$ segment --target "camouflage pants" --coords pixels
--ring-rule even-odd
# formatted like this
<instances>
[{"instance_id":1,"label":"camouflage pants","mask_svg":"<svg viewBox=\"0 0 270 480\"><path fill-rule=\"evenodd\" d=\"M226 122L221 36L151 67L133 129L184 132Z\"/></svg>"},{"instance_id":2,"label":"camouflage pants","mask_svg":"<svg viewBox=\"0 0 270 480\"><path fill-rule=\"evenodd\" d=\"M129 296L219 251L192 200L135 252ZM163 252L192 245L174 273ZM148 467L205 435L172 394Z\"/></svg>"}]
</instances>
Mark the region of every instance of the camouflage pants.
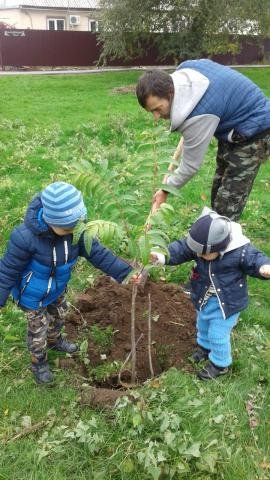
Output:
<instances>
[{"instance_id":1,"label":"camouflage pants","mask_svg":"<svg viewBox=\"0 0 270 480\"><path fill-rule=\"evenodd\" d=\"M47 346L54 345L61 334L61 330L64 324L64 320L68 311L68 307L63 294L53 303L39 310L24 310L28 321L27 340L28 347L31 357L31 362L36 363L47 359L46 351Z\"/></svg>"},{"instance_id":2,"label":"camouflage pants","mask_svg":"<svg viewBox=\"0 0 270 480\"><path fill-rule=\"evenodd\" d=\"M211 196L211 207L220 214L226 216L235 221L239 219L244 208L253 185L255 179L261 165L270 156L270 133L261 138L256 140L237 143L219 142L217 156L217 166L213 182Z\"/></svg>"}]
</instances>

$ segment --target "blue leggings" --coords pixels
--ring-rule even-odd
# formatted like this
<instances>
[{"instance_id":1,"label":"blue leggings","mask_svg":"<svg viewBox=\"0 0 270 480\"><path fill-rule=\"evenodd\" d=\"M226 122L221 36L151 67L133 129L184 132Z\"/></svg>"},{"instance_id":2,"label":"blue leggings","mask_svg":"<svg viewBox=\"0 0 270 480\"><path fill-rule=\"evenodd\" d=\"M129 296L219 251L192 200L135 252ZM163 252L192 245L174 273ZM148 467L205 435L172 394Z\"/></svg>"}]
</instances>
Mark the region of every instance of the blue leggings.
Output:
<instances>
[{"instance_id":1,"label":"blue leggings","mask_svg":"<svg viewBox=\"0 0 270 480\"><path fill-rule=\"evenodd\" d=\"M236 325L240 312L238 312L225 319L223 318L217 297L211 296L201 311L197 311L197 344L209 350L210 349L209 358L212 363L219 367L228 367L232 362L230 336L232 329Z\"/></svg>"}]
</instances>

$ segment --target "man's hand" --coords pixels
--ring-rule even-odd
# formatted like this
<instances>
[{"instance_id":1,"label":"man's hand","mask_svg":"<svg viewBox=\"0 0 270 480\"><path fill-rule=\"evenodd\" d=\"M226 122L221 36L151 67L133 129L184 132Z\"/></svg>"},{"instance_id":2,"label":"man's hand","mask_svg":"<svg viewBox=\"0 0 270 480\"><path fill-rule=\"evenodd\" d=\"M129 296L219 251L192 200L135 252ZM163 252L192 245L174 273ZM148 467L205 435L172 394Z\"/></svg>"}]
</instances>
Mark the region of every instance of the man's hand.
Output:
<instances>
[{"instance_id":1,"label":"man's hand","mask_svg":"<svg viewBox=\"0 0 270 480\"><path fill-rule=\"evenodd\" d=\"M152 204L152 208L151 212L152 214L156 212L159 208L161 204L166 202L167 200L168 193L160 189L154 194Z\"/></svg>"},{"instance_id":2,"label":"man's hand","mask_svg":"<svg viewBox=\"0 0 270 480\"><path fill-rule=\"evenodd\" d=\"M260 275L266 278L270 278L270 264L265 264L267 265L262 265L259 270Z\"/></svg>"}]
</instances>

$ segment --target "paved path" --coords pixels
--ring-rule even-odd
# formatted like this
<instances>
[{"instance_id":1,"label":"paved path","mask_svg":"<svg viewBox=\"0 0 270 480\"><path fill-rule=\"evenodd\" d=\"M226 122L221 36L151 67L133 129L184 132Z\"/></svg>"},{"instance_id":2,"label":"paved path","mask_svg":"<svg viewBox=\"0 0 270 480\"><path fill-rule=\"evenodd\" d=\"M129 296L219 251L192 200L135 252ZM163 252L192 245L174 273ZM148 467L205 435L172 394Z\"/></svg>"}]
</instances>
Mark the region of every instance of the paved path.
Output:
<instances>
[{"instance_id":1,"label":"paved path","mask_svg":"<svg viewBox=\"0 0 270 480\"><path fill-rule=\"evenodd\" d=\"M25 71L21 70L15 71L0 71L0 76L21 75L66 75L89 74L93 73L114 72L120 71L141 70L157 69L172 70L176 69L174 65L168 65L166 66L156 66L118 67L107 67L84 69L71 69L73 68L63 70L59 69L51 70L29 70ZM269 68L270 65L229 65L230 67L235 68Z\"/></svg>"}]
</instances>

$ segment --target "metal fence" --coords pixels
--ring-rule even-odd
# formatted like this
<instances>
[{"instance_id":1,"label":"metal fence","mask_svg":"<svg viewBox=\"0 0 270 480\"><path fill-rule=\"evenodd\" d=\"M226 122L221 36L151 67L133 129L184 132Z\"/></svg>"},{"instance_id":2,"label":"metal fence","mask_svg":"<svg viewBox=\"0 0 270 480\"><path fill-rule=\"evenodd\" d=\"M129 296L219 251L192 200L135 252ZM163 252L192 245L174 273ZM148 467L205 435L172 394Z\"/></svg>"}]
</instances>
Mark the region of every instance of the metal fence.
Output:
<instances>
[{"instance_id":1,"label":"metal fence","mask_svg":"<svg viewBox=\"0 0 270 480\"><path fill-rule=\"evenodd\" d=\"M68 66L87 67L95 66L99 58L101 51L101 46L98 42L96 34L88 32L56 31L30 30L4 30L0 31L0 65L4 68L8 66L20 68L24 66L35 67L39 66L54 67ZM243 37L241 53L234 55L217 55L212 58L224 64L248 64L261 62L265 53L268 55L270 51L270 40L266 39L263 43L259 44L255 38ZM153 65L172 65L174 62L172 58L167 58L161 61L158 58L157 50L153 47L146 47L144 55L126 63L120 60L109 62L109 65L115 66L120 65L138 66Z\"/></svg>"}]
</instances>

